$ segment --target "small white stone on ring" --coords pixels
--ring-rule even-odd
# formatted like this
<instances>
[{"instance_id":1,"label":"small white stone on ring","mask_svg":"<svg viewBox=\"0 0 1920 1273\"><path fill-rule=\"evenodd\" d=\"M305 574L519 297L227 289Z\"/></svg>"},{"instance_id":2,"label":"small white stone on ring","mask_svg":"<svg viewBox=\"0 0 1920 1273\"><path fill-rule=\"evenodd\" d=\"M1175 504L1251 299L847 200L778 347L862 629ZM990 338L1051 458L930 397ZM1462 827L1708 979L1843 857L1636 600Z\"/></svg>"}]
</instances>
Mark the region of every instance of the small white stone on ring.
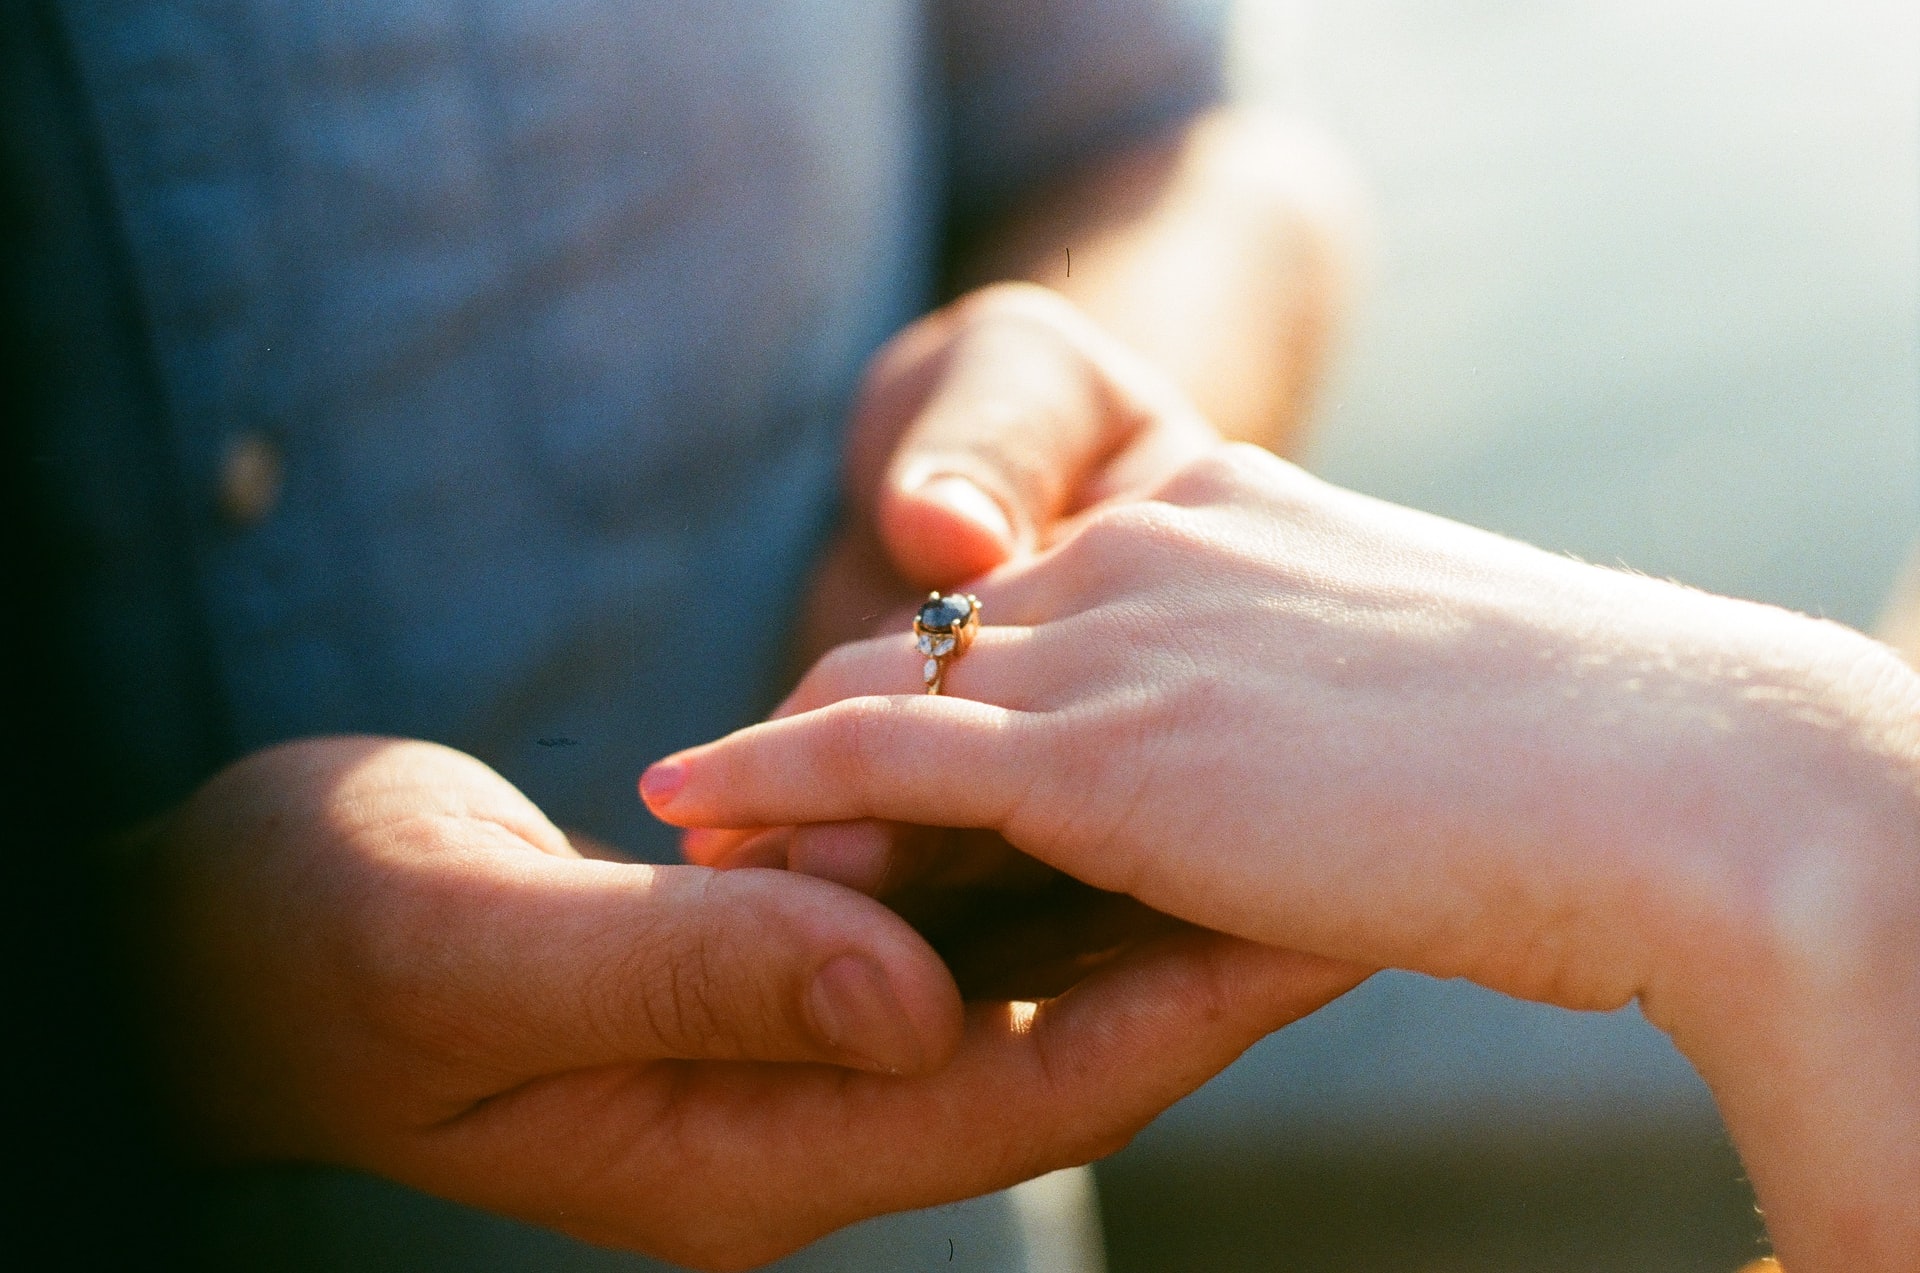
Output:
<instances>
[{"instance_id":1,"label":"small white stone on ring","mask_svg":"<svg viewBox=\"0 0 1920 1273\"><path fill-rule=\"evenodd\" d=\"M930 682L939 674L939 662L935 659L930 658L925 661L923 668L923 678Z\"/></svg>"}]
</instances>

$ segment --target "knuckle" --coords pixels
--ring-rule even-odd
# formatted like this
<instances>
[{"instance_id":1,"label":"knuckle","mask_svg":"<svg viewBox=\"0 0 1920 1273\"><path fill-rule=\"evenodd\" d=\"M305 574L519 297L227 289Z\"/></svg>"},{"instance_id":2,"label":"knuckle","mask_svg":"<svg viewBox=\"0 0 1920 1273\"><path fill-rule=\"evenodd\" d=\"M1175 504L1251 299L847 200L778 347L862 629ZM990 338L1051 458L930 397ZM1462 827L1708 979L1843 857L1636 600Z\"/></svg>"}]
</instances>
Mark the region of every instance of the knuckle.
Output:
<instances>
[{"instance_id":1,"label":"knuckle","mask_svg":"<svg viewBox=\"0 0 1920 1273\"><path fill-rule=\"evenodd\" d=\"M704 960L696 943L694 950L655 951L656 959L645 961L632 982L642 988L636 1000L649 1035L656 1040L664 1055L685 1059L716 1055L719 1030L709 1004L702 966Z\"/></svg>"},{"instance_id":2,"label":"knuckle","mask_svg":"<svg viewBox=\"0 0 1920 1273\"><path fill-rule=\"evenodd\" d=\"M887 741L892 732L893 710L884 703L876 703L871 710L855 713L849 739L850 752L848 770L864 806L871 807L874 802L874 791L881 773L880 767L888 757L889 749Z\"/></svg>"},{"instance_id":3,"label":"knuckle","mask_svg":"<svg viewBox=\"0 0 1920 1273\"><path fill-rule=\"evenodd\" d=\"M1149 540L1166 519L1163 512L1147 502L1130 502L1109 505L1093 512L1073 541L1073 546L1084 553L1095 555L1130 554L1144 538Z\"/></svg>"},{"instance_id":4,"label":"knuckle","mask_svg":"<svg viewBox=\"0 0 1920 1273\"><path fill-rule=\"evenodd\" d=\"M703 1002L694 984L695 978L680 959L669 955L640 979L641 992L637 997L638 1008L648 1032L664 1056L688 1059L704 1054L699 1044L707 1033Z\"/></svg>"},{"instance_id":5,"label":"knuckle","mask_svg":"<svg viewBox=\"0 0 1920 1273\"><path fill-rule=\"evenodd\" d=\"M835 709L834 726L829 738L827 752L830 765L836 776L843 778L864 776L884 750L884 736L890 732L891 705L887 700L876 698L846 699Z\"/></svg>"},{"instance_id":6,"label":"knuckle","mask_svg":"<svg viewBox=\"0 0 1920 1273\"><path fill-rule=\"evenodd\" d=\"M867 714L865 705L857 700L844 700L827 709L823 717L827 726L821 734L819 756L823 772L820 776L827 780L837 779L856 771L862 746L863 720Z\"/></svg>"},{"instance_id":7,"label":"knuckle","mask_svg":"<svg viewBox=\"0 0 1920 1273\"><path fill-rule=\"evenodd\" d=\"M746 1051L737 1012L728 1012L723 1001L731 983L718 946L719 933L704 913L712 909L710 895L716 877L704 873L696 896L685 904L693 913L677 916L672 938L635 947L630 983L643 988L638 1000L649 1032L669 1055L687 1059L740 1057Z\"/></svg>"},{"instance_id":8,"label":"knuckle","mask_svg":"<svg viewBox=\"0 0 1920 1273\"><path fill-rule=\"evenodd\" d=\"M1066 802L1064 793L1086 790L1090 750L1083 745L1073 745L1065 732L1047 728L1048 717L1036 714L1014 732L1009 741L1027 776L999 821L1013 842L1047 843L1060 832L1060 810Z\"/></svg>"},{"instance_id":9,"label":"knuckle","mask_svg":"<svg viewBox=\"0 0 1920 1273\"><path fill-rule=\"evenodd\" d=\"M615 930L610 922L577 932L579 944L599 955L590 967L577 969L574 975L548 989L545 1010L570 1023L570 1030L582 1040L591 1040L610 1055L622 1053L634 1038L634 1020L651 1030L656 1016L649 991L654 975L658 946L645 935Z\"/></svg>"},{"instance_id":10,"label":"knuckle","mask_svg":"<svg viewBox=\"0 0 1920 1273\"><path fill-rule=\"evenodd\" d=\"M1157 499L1181 505L1226 502L1244 493L1250 485L1270 485L1274 470L1282 465L1271 453L1248 443L1226 443L1190 460L1169 476L1156 493Z\"/></svg>"},{"instance_id":11,"label":"knuckle","mask_svg":"<svg viewBox=\"0 0 1920 1273\"><path fill-rule=\"evenodd\" d=\"M1075 559L1075 566L1094 569L1102 579L1108 570L1133 566L1157 554L1163 546L1187 538L1186 515L1177 506L1157 501L1136 501L1109 505L1093 513L1061 553Z\"/></svg>"}]
</instances>

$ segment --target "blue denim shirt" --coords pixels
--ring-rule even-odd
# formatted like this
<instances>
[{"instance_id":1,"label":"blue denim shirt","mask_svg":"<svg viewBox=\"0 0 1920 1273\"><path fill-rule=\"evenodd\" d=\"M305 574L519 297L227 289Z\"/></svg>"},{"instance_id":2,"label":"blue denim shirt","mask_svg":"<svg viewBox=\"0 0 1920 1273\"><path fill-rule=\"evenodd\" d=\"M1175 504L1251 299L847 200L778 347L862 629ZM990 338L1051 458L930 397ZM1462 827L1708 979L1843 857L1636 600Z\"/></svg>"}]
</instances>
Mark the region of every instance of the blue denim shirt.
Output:
<instances>
[{"instance_id":1,"label":"blue denim shirt","mask_svg":"<svg viewBox=\"0 0 1920 1273\"><path fill-rule=\"evenodd\" d=\"M670 858L673 844L634 799L634 777L655 756L753 719L777 692L789 617L835 509L839 430L860 366L882 340L931 304L942 231L952 218L987 219L1046 177L1196 109L1217 94L1223 4L1210 0L681 0L56 0L39 35L70 74L67 126L84 139L112 220L106 272L58 284L117 288L133 316L136 391L67 413L43 442L51 497L74 544L73 585L102 740L141 807L175 798L228 759L290 736L353 731L430 737L490 762L554 817L646 857Z\"/></svg>"}]
</instances>

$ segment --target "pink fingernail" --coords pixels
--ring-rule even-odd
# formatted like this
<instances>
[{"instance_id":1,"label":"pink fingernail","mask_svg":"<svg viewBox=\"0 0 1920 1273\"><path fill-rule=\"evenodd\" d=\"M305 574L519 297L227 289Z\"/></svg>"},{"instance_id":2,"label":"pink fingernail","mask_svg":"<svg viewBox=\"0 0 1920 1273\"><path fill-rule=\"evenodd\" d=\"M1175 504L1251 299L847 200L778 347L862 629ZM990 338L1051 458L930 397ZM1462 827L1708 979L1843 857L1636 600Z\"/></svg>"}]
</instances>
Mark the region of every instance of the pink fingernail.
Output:
<instances>
[{"instance_id":1,"label":"pink fingernail","mask_svg":"<svg viewBox=\"0 0 1920 1273\"><path fill-rule=\"evenodd\" d=\"M941 475L933 478L918 487L914 493L921 498L940 505L989 532L1004 544L1011 545L1015 542L1014 530L1003 507L974 481L955 475Z\"/></svg>"},{"instance_id":2,"label":"pink fingernail","mask_svg":"<svg viewBox=\"0 0 1920 1273\"><path fill-rule=\"evenodd\" d=\"M894 1074L918 1071L925 1064L925 1052L914 1027L881 967L869 957L849 954L833 958L817 974L808 993L807 1006L818 1034L828 1045L864 1067Z\"/></svg>"},{"instance_id":3,"label":"pink fingernail","mask_svg":"<svg viewBox=\"0 0 1920 1273\"><path fill-rule=\"evenodd\" d=\"M639 783L640 795L649 808L657 810L670 803L684 786L688 775L684 763L674 759L667 759L655 763L644 772Z\"/></svg>"}]
</instances>

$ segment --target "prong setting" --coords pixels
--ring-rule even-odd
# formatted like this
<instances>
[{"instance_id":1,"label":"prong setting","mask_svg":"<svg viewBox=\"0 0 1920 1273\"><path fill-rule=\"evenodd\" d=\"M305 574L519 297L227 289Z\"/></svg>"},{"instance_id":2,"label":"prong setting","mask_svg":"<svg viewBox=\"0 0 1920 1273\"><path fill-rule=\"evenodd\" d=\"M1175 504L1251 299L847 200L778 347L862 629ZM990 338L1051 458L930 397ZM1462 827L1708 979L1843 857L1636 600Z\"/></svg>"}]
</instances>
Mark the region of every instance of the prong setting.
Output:
<instances>
[{"instance_id":1,"label":"prong setting","mask_svg":"<svg viewBox=\"0 0 1920 1273\"><path fill-rule=\"evenodd\" d=\"M945 673L950 662L965 653L979 627L980 602L971 594L943 594L935 590L920 608L914 620L915 649L924 656L923 673L927 694L942 693Z\"/></svg>"}]
</instances>

